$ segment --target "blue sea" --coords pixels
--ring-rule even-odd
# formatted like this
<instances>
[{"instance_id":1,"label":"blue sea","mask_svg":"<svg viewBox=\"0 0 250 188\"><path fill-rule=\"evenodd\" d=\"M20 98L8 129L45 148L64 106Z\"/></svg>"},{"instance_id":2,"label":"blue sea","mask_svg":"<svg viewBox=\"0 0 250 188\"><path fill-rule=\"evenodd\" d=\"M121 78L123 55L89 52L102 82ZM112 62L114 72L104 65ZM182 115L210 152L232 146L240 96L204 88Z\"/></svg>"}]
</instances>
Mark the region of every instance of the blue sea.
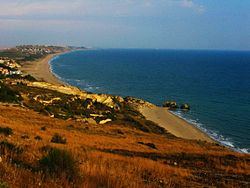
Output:
<instances>
[{"instance_id":1,"label":"blue sea","mask_svg":"<svg viewBox=\"0 0 250 188\"><path fill-rule=\"evenodd\" d=\"M63 81L87 91L99 93L104 93L125 96L134 96L151 102L157 105L161 105L165 100L174 100L180 103L187 103L191 105L191 111L186 113L179 111L172 112L180 117L190 122L207 133L213 138L226 146L233 148L238 151L248 153L250 152L250 51L232 51L178 50L138 49L95 49L89 50L75 51L57 56L50 62L52 71Z\"/></svg>"}]
</instances>

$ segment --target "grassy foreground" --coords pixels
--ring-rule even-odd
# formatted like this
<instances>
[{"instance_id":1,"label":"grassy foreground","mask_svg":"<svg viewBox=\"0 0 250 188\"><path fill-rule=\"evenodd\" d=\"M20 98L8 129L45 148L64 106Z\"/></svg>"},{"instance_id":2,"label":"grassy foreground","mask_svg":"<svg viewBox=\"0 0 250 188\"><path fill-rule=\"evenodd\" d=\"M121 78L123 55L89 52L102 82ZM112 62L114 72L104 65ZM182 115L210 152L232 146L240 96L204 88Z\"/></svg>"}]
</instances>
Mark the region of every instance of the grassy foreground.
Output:
<instances>
[{"instance_id":1,"label":"grassy foreground","mask_svg":"<svg viewBox=\"0 0 250 188\"><path fill-rule=\"evenodd\" d=\"M54 119L39 114L33 111L19 107L0 105L0 125L13 131L0 131L0 150L1 154L0 171L0 185L8 187L120 187L193 187L206 186L229 187L245 187L249 186L250 173L250 160L249 155L236 153L215 144L210 144L197 141L190 141L174 138L170 138L165 135L144 132L133 128L114 124L98 125L93 125L75 121L76 120L67 120ZM67 142L52 142L53 138L56 134Z\"/></svg>"}]
</instances>

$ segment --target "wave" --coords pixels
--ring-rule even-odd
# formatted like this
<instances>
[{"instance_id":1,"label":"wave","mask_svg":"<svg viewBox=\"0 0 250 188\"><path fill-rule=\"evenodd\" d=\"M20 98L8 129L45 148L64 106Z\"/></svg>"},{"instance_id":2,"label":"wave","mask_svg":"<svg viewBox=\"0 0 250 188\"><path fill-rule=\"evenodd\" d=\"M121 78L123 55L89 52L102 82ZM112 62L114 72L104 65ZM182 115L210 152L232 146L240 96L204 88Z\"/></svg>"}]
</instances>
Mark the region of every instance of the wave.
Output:
<instances>
[{"instance_id":1,"label":"wave","mask_svg":"<svg viewBox=\"0 0 250 188\"><path fill-rule=\"evenodd\" d=\"M231 138L227 138L217 132L217 131L206 129L202 123L200 123L198 119L196 120L189 118L185 117L185 115L180 111L169 111L173 114L184 120L189 123L196 127L207 134L210 137L214 140L218 142L222 145L227 147L233 150L241 153L245 153L249 154L250 152L250 148L242 148L236 147L234 143Z\"/></svg>"},{"instance_id":2,"label":"wave","mask_svg":"<svg viewBox=\"0 0 250 188\"><path fill-rule=\"evenodd\" d=\"M64 79L54 72L54 70L52 64L53 60L60 58L59 57L59 55L54 57L48 62L50 71L55 77L64 82Z\"/></svg>"},{"instance_id":3,"label":"wave","mask_svg":"<svg viewBox=\"0 0 250 188\"><path fill-rule=\"evenodd\" d=\"M55 60L60 58L60 55L55 55L57 56L52 57L49 62L51 62Z\"/></svg>"},{"instance_id":4,"label":"wave","mask_svg":"<svg viewBox=\"0 0 250 188\"><path fill-rule=\"evenodd\" d=\"M83 90L90 92L99 92L101 88L102 87L97 86L93 86L95 85L89 83L85 80L75 79L69 79L61 78L60 76L60 79L69 84L80 88Z\"/></svg>"}]
</instances>

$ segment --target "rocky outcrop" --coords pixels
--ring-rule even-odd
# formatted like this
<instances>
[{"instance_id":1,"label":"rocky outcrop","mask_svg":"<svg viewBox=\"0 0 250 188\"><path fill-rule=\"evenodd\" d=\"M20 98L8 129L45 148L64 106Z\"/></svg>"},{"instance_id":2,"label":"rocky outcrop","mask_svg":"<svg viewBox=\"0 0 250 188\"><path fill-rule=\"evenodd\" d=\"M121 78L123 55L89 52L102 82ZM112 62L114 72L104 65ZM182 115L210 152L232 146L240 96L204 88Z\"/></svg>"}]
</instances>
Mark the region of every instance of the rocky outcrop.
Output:
<instances>
[{"instance_id":1,"label":"rocky outcrop","mask_svg":"<svg viewBox=\"0 0 250 188\"><path fill-rule=\"evenodd\" d=\"M95 125L97 124L95 120L92 118L85 118L83 119L77 119L77 121L81 121L87 123Z\"/></svg>"},{"instance_id":2,"label":"rocky outcrop","mask_svg":"<svg viewBox=\"0 0 250 188\"><path fill-rule=\"evenodd\" d=\"M173 110L178 108L177 102L175 101L167 101L163 103L163 107L166 107L170 109L170 110L173 109Z\"/></svg>"},{"instance_id":3,"label":"rocky outcrop","mask_svg":"<svg viewBox=\"0 0 250 188\"><path fill-rule=\"evenodd\" d=\"M55 101L59 101L62 99L58 97L53 98L49 100L43 100L41 99L41 95L38 95L33 98L34 100L39 102L43 104L51 104Z\"/></svg>"},{"instance_id":4,"label":"rocky outcrop","mask_svg":"<svg viewBox=\"0 0 250 188\"><path fill-rule=\"evenodd\" d=\"M163 107L169 108L169 110L176 110L178 107L179 109L179 107L176 101L167 101L163 103ZM181 105L180 108L181 110L186 111L190 110L190 105L186 103L185 103Z\"/></svg>"},{"instance_id":5,"label":"rocky outcrop","mask_svg":"<svg viewBox=\"0 0 250 188\"><path fill-rule=\"evenodd\" d=\"M98 123L102 125L112 121L111 119L104 119L106 120L102 120Z\"/></svg>"},{"instance_id":6,"label":"rocky outcrop","mask_svg":"<svg viewBox=\"0 0 250 188\"><path fill-rule=\"evenodd\" d=\"M188 104L182 104L180 108L182 108L180 109L186 111L190 110L190 105Z\"/></svg>"},{"instance_id":7,"label":"rocky outcrop","mask_svg":"<svg viewBox=\"0 0 250 188\"><path fill-rule=\"evenodd\" d=\"M94 102L98 102L103 104L107 106L116 110L120 110L119 103L124 103L124 99L123 98L119 96L115 96L104 94L96 94L83 91L75 87L69 86L64 86L54 85L49 83L43 82L27 82L27 80L25 84L26 84L29 86L34 87L43 88L60 92L64 94L73 95L77 96L82 99L91 99L93 103Z\"/></svg>"},{"instance_id":8,"label":"rocky outcrop","mask_svg":"<svg viewBox=\"0 0 250 188\"><path fill-rule=\"evenodd\" d=\"M128 96L124 98L125 102L132 105L136 107L145 106L151 107L155 105L149 102L145 101L144 100L129 96Z\"/></svg>"}]
</instances>

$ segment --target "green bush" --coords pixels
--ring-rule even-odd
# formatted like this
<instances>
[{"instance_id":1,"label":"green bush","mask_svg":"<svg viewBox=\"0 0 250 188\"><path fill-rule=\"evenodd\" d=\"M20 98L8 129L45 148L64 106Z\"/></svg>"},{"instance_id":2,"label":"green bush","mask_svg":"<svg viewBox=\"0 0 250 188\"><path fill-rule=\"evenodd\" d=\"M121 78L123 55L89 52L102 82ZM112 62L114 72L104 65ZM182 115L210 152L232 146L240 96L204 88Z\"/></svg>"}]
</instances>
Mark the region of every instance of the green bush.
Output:
<instances>
[{"instance_id":1,"label":"green bush","mask_svg":"<svg viewBox=\"0 0 250 188\"><path fill-rule=\"evenodd\" d=\"M72 181L77 180L78 177L79 179L79 168L76 161L70 152L63 150L55 148L50 148L46 156L45 156L40 160L40 164L43 172L47 173L52 176L59 177L65 177L69 180Z\"/></svg>"},{"instance_id":2,"label":"green bush","mask_svg":"<svg viewBox=\"0 0 250 188\"><path fill-rule=\"evenodd\" d=\"M51 142L55 143L66 144L67 142L66 138L63 137L57 133L55 133L52 138L51 141Z\"/></svg>"},{"instance_id":3,"label":"green bush","mask_svg":"<svg viewBox=\"0 0 250 188\"><path fill-rule=\"evenodd\" d=\"M13 75L9 75L5 77L16 79L24 79L32 82L37 81L33 76L29 75L24 75L26 76L15 74Z\"/></svg>"},{"instance_id":4,"label":"green bush","mask_svg":"<svg viewBox=\"0 0 250 188\"><path fill-rule=\"evenodd\" d=\"M37 81L37 79L30 75L26 75L25 77L24 75L24 79L28 80L29 81L33 82Z\"/></svg>"},{"instance_id":5,"label":"green bush","mask_svg":"<svg viewBox=\"0 0 250 188\"><path fill-rule=\"evenodd\" d=\"M8 136L13 134L13 130L11 128L7 127L3 128L4 127L0 127L0 133L5 134L7 136Z\"/></svg>"},{"instance_id":6,"label":"green bush","mask_svg":"<svg viewBox=\"0 0 250 188\"><path fill-rule=\"evenodd\" d=\"M3 102L18 102L19 100L18 93L12 90L8 87L5 85L1 83L0 84L0 101Z\"/></svg>"}]
</instances>

